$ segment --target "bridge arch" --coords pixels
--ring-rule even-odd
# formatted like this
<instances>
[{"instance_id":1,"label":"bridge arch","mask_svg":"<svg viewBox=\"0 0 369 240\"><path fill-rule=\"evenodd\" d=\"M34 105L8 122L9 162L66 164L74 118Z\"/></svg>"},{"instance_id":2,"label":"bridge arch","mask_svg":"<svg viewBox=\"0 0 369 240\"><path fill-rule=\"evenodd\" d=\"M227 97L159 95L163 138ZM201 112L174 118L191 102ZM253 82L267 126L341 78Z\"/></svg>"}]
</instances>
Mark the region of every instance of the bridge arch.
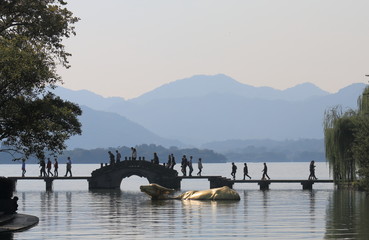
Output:
<instances>
[{"instance_id":1,"label":"bridge arch","mask_svg":"<svg viewBox=\"0 0 369 240\"><path fill-rule=\"evenodd\" d=\"M180 184L181 180L178 176L178 172L175 170L169 169L164 166L156 164L143 160L125 160L117 163L102 167L92 172L91 177L89 181L89 189L120 189L120 185L123 179L135 175L141 177L147 178L150 183L156 183L162 186L175 189L180 189Z\"/></svg>"}]
</instances>

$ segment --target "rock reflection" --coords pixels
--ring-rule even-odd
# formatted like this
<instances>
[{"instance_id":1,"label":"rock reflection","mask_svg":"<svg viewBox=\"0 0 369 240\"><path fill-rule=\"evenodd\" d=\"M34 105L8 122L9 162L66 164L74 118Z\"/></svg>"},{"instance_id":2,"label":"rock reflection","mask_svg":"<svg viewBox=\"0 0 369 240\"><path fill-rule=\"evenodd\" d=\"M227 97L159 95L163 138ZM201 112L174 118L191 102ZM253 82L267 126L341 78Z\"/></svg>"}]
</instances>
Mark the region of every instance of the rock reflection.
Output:
<instances>
[{"instance_id":1,"label":"rock reflection","mask_svg":"<svg viewBox=\"0 0 369 240\"><path fill-rule=\"evenodd\" d=\"M326 231L325 235L325 239L369 239L369 196L365 193L356 191L348 190L335 190L329 200L329 205L327 209Z\"/></svg>"}]
</instances>

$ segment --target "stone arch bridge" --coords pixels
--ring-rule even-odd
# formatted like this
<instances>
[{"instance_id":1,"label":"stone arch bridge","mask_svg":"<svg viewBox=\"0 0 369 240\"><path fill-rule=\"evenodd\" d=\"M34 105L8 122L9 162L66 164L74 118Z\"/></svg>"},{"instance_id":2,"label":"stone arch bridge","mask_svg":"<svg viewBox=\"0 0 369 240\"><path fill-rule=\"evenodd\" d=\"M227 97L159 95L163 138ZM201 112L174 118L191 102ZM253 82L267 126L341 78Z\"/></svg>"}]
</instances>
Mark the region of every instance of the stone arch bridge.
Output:
<instances>
[{"instance_id":1,"label":"stone arch bridge","mask_svg":"<svg viewBox=\"0 0 369 240\"><path fill-rule=\"evenodd\" d=\"M89 189L120 189L121 182L125 178L134 175L147 178L150 183L156 183L167 188L180 189L181 178L178 177L178 173L176 170L170 169L162 165L154 164L150 162L143 160L125 160L125 161L114 163L116 164L107 165L93 171L89 180Z\"/></svg>"}]
</instances>

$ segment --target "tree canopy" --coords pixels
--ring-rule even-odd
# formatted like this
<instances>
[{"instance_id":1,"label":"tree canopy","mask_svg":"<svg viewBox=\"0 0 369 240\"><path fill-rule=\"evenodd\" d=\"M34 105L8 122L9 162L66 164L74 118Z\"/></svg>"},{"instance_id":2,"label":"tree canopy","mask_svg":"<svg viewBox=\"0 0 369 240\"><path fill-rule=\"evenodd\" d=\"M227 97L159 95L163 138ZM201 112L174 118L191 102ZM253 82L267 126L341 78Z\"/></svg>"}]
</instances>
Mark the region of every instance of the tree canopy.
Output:
<instances>
[{"instance_id":1,"label":"tree canopy","mask_svg":"<svg viewBox=\"0 0 369 240\"><path fill-rule=\"evenodd\" d=\"M71 54L65 51L65 47L61 41L75 34L74 25L79 19L66 9L66 2L59 0L27 0L1 0L0 5L0 140L2 144L0 151L12 154L14 159L27 158L32 155L38 158L44 158L45 151L53 153L60 153L65 147L64 141L73 135L81 133L81 125L77 118L82 113L80 108L75 104L61 99L51 93L50 89L55 88L57 83L62 83L61 79L56 72L56 66L60 65L69 68L68 58Z\"/></svg>"},{"instance_id":2,"label":"tree canopy","mask_svg":"<svg viewBox=\"0 0 369 240\"><path fill-rule=\"evenodd\" d=\"M368 190L369 190L369 87L367 87L358 99L358 110L353 110L351 109L345 112L338 106L332 108L326 111L325 115L324 126L326 157L330 165L330 169L333 174L334 179L338 181L342 180L352 182L358 181L360 186Z\"/></svg>"}]
</instances>

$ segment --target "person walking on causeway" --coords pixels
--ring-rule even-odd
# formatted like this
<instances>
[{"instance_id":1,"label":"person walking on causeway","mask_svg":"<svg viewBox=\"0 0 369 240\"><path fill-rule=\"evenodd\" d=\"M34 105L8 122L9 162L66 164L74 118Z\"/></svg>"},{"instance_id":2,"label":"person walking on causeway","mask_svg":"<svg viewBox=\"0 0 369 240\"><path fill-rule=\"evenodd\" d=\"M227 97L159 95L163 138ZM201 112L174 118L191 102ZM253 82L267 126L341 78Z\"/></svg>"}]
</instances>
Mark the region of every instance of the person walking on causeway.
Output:
<instances>
[{"instance_id":1,"label":"person walking on causeway","mask_svg":"<svg viewBox=\"0 0 369 240\"><path fill-rule=\"evenodd\" d=\"M235 180L236 170L237 172L237 167L234 163L233 161L232 164L232 170L231 174L233 178L233 180Z\"/></svg>"},{"instance_id":2,"label":"person walking on causeway","mask_svg":"<svg viewBox=\"0 0 369 240\"><path fill-rule=\"evenodd\" d=\"M190 158L188 162L189 172L189 176L192 176L193 169L192 162L192 158L194 157L190 156Z\"/></svg>"},{"instance_id":3,"label":"person walking on causeway","mask_svg":"<svg viewBox=\"0 0 369 240\"><path fill-rule=\"evenodd\" d=\"M54 162L54 176L57 177L58 177L58 162L57 157L55 157Z\"/></svg>"},{"instance_id":4,"label":"person walking on causeway","mask_svg":"<svg viewBox=\"0 0 369 240\"><path fill-rule=\"evenodd\" d=\"M40 165L40 169L41 167L40 172L40 177L46 177L46 173L45 168L46 167L45 160L43 159L41 159L39 163Z\"/></svg>"},{"instance_id":5,"label":"person walking on causeway","mask_svg":"<svg viewBox=\"0 0 369 240\"><path fill-rule=\"evenodd\" d=\"M48 178L50 175L53 176L53 173L51 171L52 165L52 163L49 157L47 163L46 169L47 167L47 174Z\"/></svg>"},{"instance_id":6,"label":"person walking on causeway","mask_svg":"<svg viewBox=\"0 0 369 240\"><path fill-rule=\"evenodd\" d=\"M25 159L22 159L22 177L25 177L26 170L26 166Z\"/></svg>"},{"instance_id":7,"label":"person walking on causeway","mask_svg":"<svg viewBox=\"0 0 369 240\"><path fill-rule=\"evenodd\" d=\"M69 173L71 178L72 176L72 171L71 173L72 163L70 157L68 157L67 160L66 168L66 172L65 176L66 178L68 173Z\"/></svg>"},{"instance_id":8,"label":"person walking on causeway","mask_svg":"<svg viewBox=\"0 0 369 240\"><path fill-rule=\"evenodd\" d=\"M315 166L316 168L315 163L315 161L313 161L315 160L311 161L309 168L310 174L308 180L317 180L316 176L315 175Z\"/></svg>"},{"instance_id":9,"label":"person walking on causeway","mask_svg":"<svg viewBox=\"0 0 369 240\"><path fill-rule=\"evenodd\" d=\"M263 172L262 179L262 180L266 180L265 176L266 177L267 177L269 181L270 178L267 173L268 169L266 163L264 163L264 167L262 171Z\"/></svg>"},{"instance_id":10,"label":"person walking on causeway","mask_svg":"<svg viewBox=\"0 0 369 240\"><path fill-rule=\"evenodd\" d=\"M248 174L248 168L247 163L244 163L244 169L243 170L244 174L243 179L244 181L246 176L249 177L250 180L251 178Z\"/></svg>"},{"instance_id":11,"label":"person walking on causeway","mask_svg":"<svg viewBox=\"0 0 369 240\"><path fill-rule=\"evenodd\" d=\"M202 170L203 169L202 160L203 159L199 158L198 163L198 168L199 170L197 174L199 176L201 176Z\"/></svg>"}]
</instances>

